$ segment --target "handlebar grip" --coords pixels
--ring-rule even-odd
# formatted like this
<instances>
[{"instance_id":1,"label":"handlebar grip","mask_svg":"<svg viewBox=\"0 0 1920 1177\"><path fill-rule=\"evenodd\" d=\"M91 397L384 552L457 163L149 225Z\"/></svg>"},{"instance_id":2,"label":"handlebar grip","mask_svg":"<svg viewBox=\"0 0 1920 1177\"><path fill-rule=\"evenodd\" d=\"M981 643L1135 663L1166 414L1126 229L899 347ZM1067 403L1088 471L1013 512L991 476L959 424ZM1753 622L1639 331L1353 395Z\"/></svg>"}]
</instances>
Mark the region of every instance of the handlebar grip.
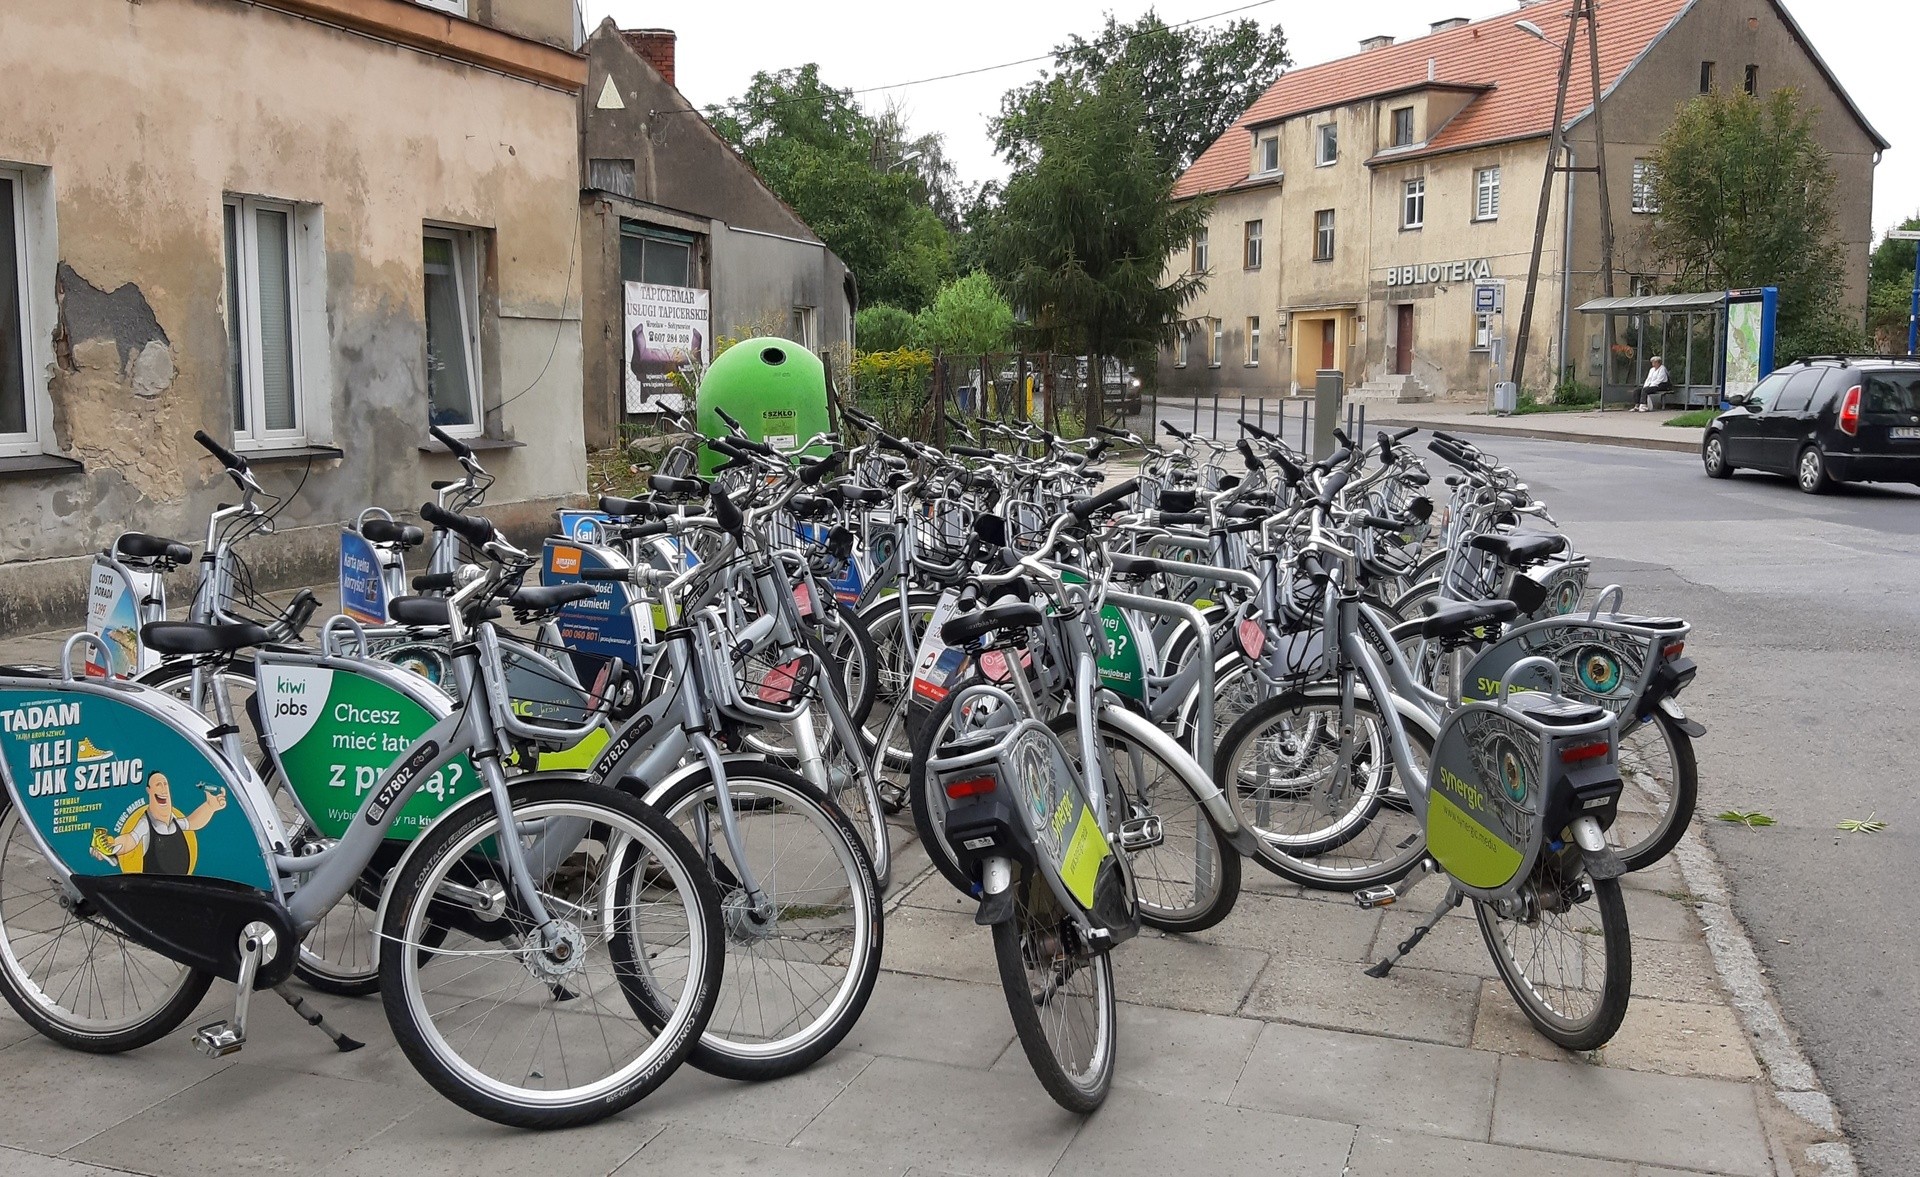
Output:
<instances>
[{"instance_id":1,"label":"handlebar grip","mask_svg":"<svg viewBox=\"0 0 1920 1177\"><path fill-rule=\"evenodd\" d=\"M1239 422L1240 427L1245 431L1252 434L1256 437L1269 441L1276 442L1280 440L1275 434L1260 425L1241 418Z\"/></svg>"},{"instance_id":2,"label":"handlebar grip","mask_svg":"<svg viewBox=\"0 0 1920 1177\"><path fill-rule=\"evenodd\" d=\"M915 458L919 456L917 450L904 440L893 435L877 431L879 438L879 444L884 448L891 450L909 458Z\"/></svg>"},{"instance_id":3,"label":"handlebar grip","mask_svg":"<svg viewBox=\"0 0 1920 1177\"><path fill-rule=\"evenodd\" d=\"M623 582L628 579L629 570L617 568L582 568L578 574L580 581L590 583L604 583Z\"/></svg>"},{"instance_id":4,"label":"handlebar grip","mask_svg":"<svg viewBox=\"0 0 1920 1177\"><path fill-rule=\"evenodd\" d=\"M1165 431L1175 437L1184 441L1192 439L1193 434L1189 432L1185 432L1176 427L1169 422L1163 419L1160 423Z\"/></svg>"},{"instance_id":5,"label":"handlebar grip","mask_svg":"<svg viewBox=\"0 0 1920 1177\"><path fill-rule=\"evenodd\" d=\"M456 576L451 573L430 573L418 575L412 578L411 585L416 592L426 592L449 591L456 587Z\"/></svg>"},{"instance_id":6,"label":"handlebar grip","mask_svg":"<svg viewBox=\"0 0 1920 1177\"><path fill-rule=\"evenodd\" d=\"M1108 447L1107 438L1097 438L1090 444L1085 456L1090 461L1098 461L1103 457Z\"/></svg>"},{"instance_id":7,"label":"handlebar grip","mask_svg":"<svg viewBox=\"0 0 1920 1177\"><path fill-rule=\"evenodd\" d=\"M1127 431L1101 425L1097 425L1093 428L1096 432L1112 438L1125 440L1129 435Z\"/></svg>"},{"instance_id":8,"label":"handlebar grip","mask_svg":"<svg viewBox=\"0 0 1920 1177\"><path fill-rule=\"evenodd\" d=\"M1209 521L1208 515L1204 512L1158 512L1156 522L1161 526L1205 526Z\"/></svg>"},{"instance_id":9,"label":"handlebar grip","mask_svg":"<svg viewBox=\"0 0 1920 1177\"><path fill-rule=\"evenodd\" d=\"M1392 438L1396 443L1403 441L1417 433L1420 427L1415 426L1411 426L1402 429L1393 434Z\"/></svg>"},{"instance_id":10,"label":"handlebar grip","mask_svg":"<svg viewBox=\"0 0 1920 1177\"><path fill-rule=\"evenodd\" d=\"M824 458L813 460L803 460L798 475L801 482L809 486L815 486L836 472L844 465L846 450L836 449Z\"/></svg>"},{"instance_id":11,"label":"handlebar grip","mask_svg":"<svg viewBox=\"0 0 1920 1177\"><path fill-rule=\"evenodd\" d=\"M247 462L216 442L203 430L195 430L194 439L206 449L229 470L245 471L249 468Z\"/></svg>"},{"instance_id":12,"label":"handlebar grip","mask_svg":"<svg viewBox=\"0 0 1920 1177\"><path fill-rule=\"evenodd\" d=\"M1302 569L1307 572L1309 576L1317 580L1325 580L1329 575L1323 563L1319 558L1317 553L1309 551L1303 554L1300 561Z\"/></svg>"},{"instance_id":13,"label":"handlebar grip","mask_svg":"<svg viewBox=\"0 0 1920 1177\"><path fill-rule=\"evenodd\" d=\"M711 498L713 513L722 530L737 538L743 536L744 526L744 514L727 494L716 491Z\"/></svg>"},{"instance_id":14,"label":"handlebar grip","mask_svg":"<svg viewBox=\"0 0 1920 1177\"><path fill-rule=\"evenodd\" d=\"M471 459L473 455L472 449L462 441L448 434L438 425L430 425L429 430L430 436L441 442L450 452L462 459Z\"/></svg>"},{"instance_id":15,"label":"handlebar grip","mask_svg":"<svg viewBox=\"0 0 1920 1177\"><path fill-rule=\"evenodd\" d=\"M1343 467L1332 471L1322 485L1318 500L1321 506L1330 507L1341 491L1346 487L1350 477L1350 471Z\"/></svg>"},{"instance_id":16,"label":"handlebar grip","mask_svg":"<svg viewBox=\"0 0 1920 1177\"><path fill-rule=\"evenodd\" d=\"M1342 429L1336 426L1331 431L1336 440L1340 443L1341 447L1350 451L1357 448L1352 440L1346 435Z\"/></svg>"},{"instance_id":17,"label":"handlebar grip","mask_svg":"<svg viewBox=\"0 0 1920 1177\"><path fill-rule=\"evenodd\" d=\"M434 503L425 503L418 512L423 520L445 530L451 531L477 546L488 544L495 538L496 530L492 522L486 517L461 515L447 510Z\"/></svg>"},{"instance_id":18,"label":"handlebar grip","mask_svg":"<svg viewBox=\"0 0 1920 1177\"><path fill-rule=\"evenodd\" d=\"M995 451L983 448L963 445L952 445L948 447L950 453L966 457L981 458L990 458L995 456Z\"/></svg>"},{"instance_id":19,"label":"handlebar grip","mask_svg":"<svg viewBox=\"0 0 1920 1177\"><path fill-rule=\"evenodd\" d=\"M1083 522L1095 514L1117 504L1137 492L1141 482L1136 476L1096 495L1075 501L1068 506L1068 511Z\"/></svg>"},{"instance_id":20,"label":"handlebar grip","mask_svg":"<svg viewBox=\"0 0 1920 1177\"><path fill-rule=\"evenodd\" d=\"M731 428L737 430L743 429L741 423L726 410L716 406L715 411L717 416L727 425Z\"/></svg>"},{"instance_id":21,"label":"handlebar grip","mask_svg":"<svg viewBox=\"0 0 1920 1177\"><path fill-rule=\"evenodd\" d=\"M1264 469L1264 462L1258 457L1248 439L1242 438L1237 441L1237 447L1250 470L1258 471Z\"/></svg>"}]
</instances>

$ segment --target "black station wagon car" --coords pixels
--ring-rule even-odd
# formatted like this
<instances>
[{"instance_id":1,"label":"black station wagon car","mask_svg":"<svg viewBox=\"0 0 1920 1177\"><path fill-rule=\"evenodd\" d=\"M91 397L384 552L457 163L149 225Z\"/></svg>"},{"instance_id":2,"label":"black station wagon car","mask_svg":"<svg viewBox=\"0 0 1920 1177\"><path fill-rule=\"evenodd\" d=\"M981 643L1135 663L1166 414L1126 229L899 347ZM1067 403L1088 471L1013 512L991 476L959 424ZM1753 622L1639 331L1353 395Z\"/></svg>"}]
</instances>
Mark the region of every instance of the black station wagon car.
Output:
<instances>
[{"instance_id":1,"label":"black station wagon car","mask_svg":"<svg viewBox=\"0 0 1920 1177\"><path fill-rule=\"evenodd\" d=\"M1898 358L1816 357L1793 363L1768 375L1748 395L1730 397L1732 407L1709 424L1702 444L1702 459L1708 476L1726 479L1738 468L1766 471L1792 476L1802 491L1817 495L1844 481L1920 483L1920 360Z\"/></svg>"}]
</instances>

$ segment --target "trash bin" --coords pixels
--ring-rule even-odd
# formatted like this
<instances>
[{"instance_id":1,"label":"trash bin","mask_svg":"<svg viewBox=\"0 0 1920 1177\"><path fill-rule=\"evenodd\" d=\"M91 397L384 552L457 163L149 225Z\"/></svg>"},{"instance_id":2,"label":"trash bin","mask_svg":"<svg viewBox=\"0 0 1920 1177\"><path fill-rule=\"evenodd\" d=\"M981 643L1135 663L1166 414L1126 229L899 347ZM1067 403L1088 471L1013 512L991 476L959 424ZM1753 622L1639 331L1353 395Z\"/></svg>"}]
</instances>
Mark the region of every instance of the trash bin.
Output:
<instances>
[{"instance_id":1,"label":"trash bin","mask_svg":"<svg viewBox=\"0 0 1920 1177\"><path fill-rule=\"evenodd\" d=\"M814 353L792 341L775 337L748 339L732 346L711 362L696 394L696 427L704 438L728 437L730 430L717 414L722 409L741 423L748 436L786 451L830 428L824 364ZM701 470L709 474L726 459L703 445Z\"/></svg>"},{"instance_id":2,"label":"trash bin","mask_svg":"<svg viewBox=\"0 0 1920 1177\"><path fill-rule=\"evenodd\" d=\"M1510 381L1499 381L1494 385L1494 413L1504 415L1511 415L1517 409L1517 385Z\"/></svg>"}]
</instances>

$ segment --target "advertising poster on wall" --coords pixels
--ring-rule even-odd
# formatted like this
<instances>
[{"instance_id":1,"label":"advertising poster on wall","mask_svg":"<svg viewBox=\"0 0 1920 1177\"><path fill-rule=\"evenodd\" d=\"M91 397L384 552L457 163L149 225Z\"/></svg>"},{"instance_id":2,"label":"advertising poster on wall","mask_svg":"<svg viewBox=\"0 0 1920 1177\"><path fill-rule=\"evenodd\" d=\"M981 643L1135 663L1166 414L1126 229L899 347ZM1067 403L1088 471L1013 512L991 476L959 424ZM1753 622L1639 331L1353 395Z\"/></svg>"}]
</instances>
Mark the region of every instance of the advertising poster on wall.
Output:
<instances>
[{"instance_id":1,"label":"advertising poster on wall","mask_svg":"<svg viewBox=\"0 0 1920 1177\"><path fill-rule=\"evenodd\" d=\"M632 414L685 408L682 386L673 379L676 371L684 372L689 379L710 360L709 290L626 281L624 289L626 356L625 411Z\"/></svg>"}]
</instances>

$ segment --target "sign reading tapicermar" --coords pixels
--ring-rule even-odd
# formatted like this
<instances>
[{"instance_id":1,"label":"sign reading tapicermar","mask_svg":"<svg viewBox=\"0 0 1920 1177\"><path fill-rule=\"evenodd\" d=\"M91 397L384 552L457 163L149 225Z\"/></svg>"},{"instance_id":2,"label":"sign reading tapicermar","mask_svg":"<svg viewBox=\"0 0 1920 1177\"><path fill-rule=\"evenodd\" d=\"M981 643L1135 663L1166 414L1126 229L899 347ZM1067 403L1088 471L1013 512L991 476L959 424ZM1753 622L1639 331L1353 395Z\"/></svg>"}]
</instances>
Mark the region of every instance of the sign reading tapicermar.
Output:
<instances>
[{"instance_id":1,"label":"sign reading tapicermar","mask_svg":"<svg viewBox=\"0 0 1920 1177\"><path fill-rule=\"evenodd\" d=\"M1492 278L1490 259L1477 259L1387 267L1385 285L1389 287L1400 287L1435 283L1476 281Z\"/></svg>"}]
</instances>

